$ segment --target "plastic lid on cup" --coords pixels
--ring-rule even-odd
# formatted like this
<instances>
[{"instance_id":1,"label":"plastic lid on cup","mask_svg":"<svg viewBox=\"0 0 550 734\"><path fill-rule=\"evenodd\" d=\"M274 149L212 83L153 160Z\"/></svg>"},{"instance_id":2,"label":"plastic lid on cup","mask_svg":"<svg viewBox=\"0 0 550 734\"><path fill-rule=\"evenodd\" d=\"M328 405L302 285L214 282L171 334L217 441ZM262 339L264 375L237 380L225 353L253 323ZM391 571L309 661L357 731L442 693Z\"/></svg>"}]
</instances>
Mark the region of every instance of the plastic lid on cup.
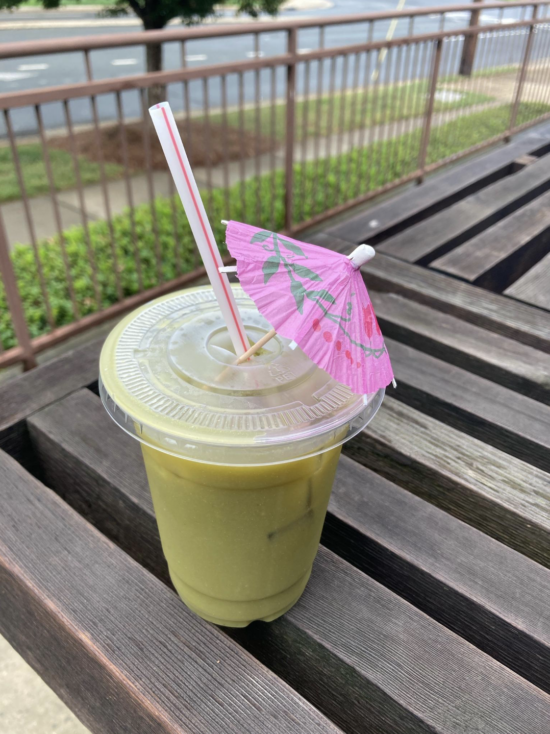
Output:
<instances>
[{"instance_id":1,"label":"plastic lid on cup","mask_svg":"<svg viewBox=\"0 0 550 734\"><path fill-rule=\"evenodd\" d=\"M100 396L109 414L123 429L141 442L172 455L210 464L231 465L269 465L310 457L339 445L356 434L372 419L382 402L384 390L368 395L357 395L316 366L299 348L291 350L289 340L276 336L266 344L262 351L244 364L234 365L236 357L211 287L199 287L164 296L137 309L121 321L108 336L100 357ZM272 328L240 286L232 286L248 337L254 343Z\"/></svg>"}]
</instances>

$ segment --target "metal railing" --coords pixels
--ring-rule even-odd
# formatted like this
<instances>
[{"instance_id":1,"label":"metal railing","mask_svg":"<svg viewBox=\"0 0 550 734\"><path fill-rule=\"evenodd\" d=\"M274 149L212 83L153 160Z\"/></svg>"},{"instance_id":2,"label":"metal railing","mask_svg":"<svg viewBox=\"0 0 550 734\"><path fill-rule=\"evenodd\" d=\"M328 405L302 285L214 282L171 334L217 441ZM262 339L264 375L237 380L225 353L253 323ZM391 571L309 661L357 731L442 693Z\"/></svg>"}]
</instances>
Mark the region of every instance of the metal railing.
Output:
<instances>
[{"instance_id":1,"label":"metal railing","mask_svg":"<svg viewBox=\"0 0 550 734\"><path fill-rule=\"evenodd\" d=\"M349 16L248 23L1 45L0 64L27 56L64 55L72 71L81 66L83 78L60 86L36 87L0 94L1 135L0 158L9 174L0 190L1 201L0 242L0 367L19 362L30 369L38 352L156 296L204 276L197 251L151 131L147 109L150 95L163 89L174 109L216 233L223 241L222 219L242 219L259 226L294 233L389 190L490 145L550 116L548 0L537 2L507 2L427 8ZM117 48L163 43L167 68L163 71L102 79L93 78L98 56ZM215 42L219 63L195 65L205 54L189 55L191 44Z\"/></svg>"}]
</instances>

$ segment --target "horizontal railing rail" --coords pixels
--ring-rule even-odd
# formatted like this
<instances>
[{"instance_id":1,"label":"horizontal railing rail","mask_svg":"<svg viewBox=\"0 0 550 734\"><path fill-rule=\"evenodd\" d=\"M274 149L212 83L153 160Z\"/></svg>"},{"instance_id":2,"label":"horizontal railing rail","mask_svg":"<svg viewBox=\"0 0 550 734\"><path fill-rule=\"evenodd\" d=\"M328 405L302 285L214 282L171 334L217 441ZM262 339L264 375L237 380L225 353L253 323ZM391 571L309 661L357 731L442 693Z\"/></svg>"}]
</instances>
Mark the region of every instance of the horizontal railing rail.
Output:
<instances>
[{"instance_id":1,"label":"horizontal railing rail","mask_svg":"<svg viewBox=\"0 0 550 734\"><path fill-rule=\"evenodd\" d=\"M200 259L149 122L147 107L160 94L170 99L218 238L223 243L221 219L240 218L265 228L297 233L408 182L421 182L426 174L480 151L550 117L550 0L479 3L352 15L218 25L0 45L0 60L78 52L83 54L82 81L0 93L0 155L8 172L0 186L0 367L18 363L33 367L38 353L155 297L205 276ZM167 48L179 42L179 58L175 68L103 79L95 79L91 52L126 46L160 44ZM240 44L227 62L187 64L188 42L252 35L253 49L245 60ZM328 38L331 27L359 26L344 46L340 37ZM314 48L299 48L300 33L318 30ZM287 40L284 47L267 40L276 30Z\"/></svg>"},{"instance_id":2,"label":"horizontal railing rail","mask_svg":"<svg viewBox=\"0 0 550 734\"><path fill-rule=\"evenodd\" d=\"M377 51L419 43L425 43L449 38L488 33L501 30L502 26L498 24L468 27L451 31L428 33L412 37L404 37L322 49L293 54L284 54L262 58L225 63L132 75L110 79L94 80L76 84L70 84L18 92L0 94L0 110L13 109L26 106L67 100L135 89L145 89L158 84L165 85L176 82L211 78L234 73L239 73L339 57L371 51ZM506 25L508 31L519 28L527 28L549 22L545 18L513 22Z\"/></svg>"}]
</instances>

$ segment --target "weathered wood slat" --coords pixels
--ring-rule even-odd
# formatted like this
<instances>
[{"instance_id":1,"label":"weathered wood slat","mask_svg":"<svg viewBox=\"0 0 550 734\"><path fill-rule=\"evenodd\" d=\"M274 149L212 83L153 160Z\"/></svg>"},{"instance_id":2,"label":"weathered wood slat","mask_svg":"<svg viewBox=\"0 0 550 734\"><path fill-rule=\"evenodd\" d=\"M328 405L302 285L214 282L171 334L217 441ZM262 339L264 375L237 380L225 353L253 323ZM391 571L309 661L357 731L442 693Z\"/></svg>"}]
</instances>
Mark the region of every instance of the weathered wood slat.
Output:
<instances>
[{"instance_id":1,"label":"weathered wood slat","mask_svg":"<svg viewBox=\"0 0 550 734\"><path fill-rule=\"evenodd\" d=\"M345 450L348 455L396 483L545 566L550 568L550 484L547 473L465 434L390 398L386 398L375 420L357 437L347 444Z\"/></svg>"},{"instance_id":2,"label":"weathered wood slat","mask_svg":"<svg viewBox=\"0 0 550 734\"><path fill-rule=\"evenodd\" d=\"M430 267L464 279L476 285L500 292L512 284L544 256L550 250L550 193L547 193L499 222L492 227L441 257L432 262ZM550 288L550 281L547 284L547 292Z\"/></svg>"},{"instance_id":3,"label":"weathered wood slat","mask_svg":"<svg viewBox=\"0 0 550 734\"><path fill-rule=\"evenodd\" d=\"M230 633L348 732L456 732L462 734L478 732L481 726L505 734L539 732L550 714L550 698L327 550L321 548L307 592L295 608L271 625L257 625ZM79 430L84 438L94 432L105 443L99 455L99 441L89 443L98 447L98 455L86 455L87 471L77 471L77 477L87 477L86 491L93 497L103 493L106 513L113 482L103 483L103 470L113 477L112 468L116 463L119 477L126 463L134 460L133 440L108 421L97 399L89 393L77 393L59 404L52 406L31 419L33 437L44 460L50 465L44 468L51 484L59 490L57 482L66 483L72 469L81 461ZM86 434L79 419L71 421L76 409L90 416ZM47 434L60 449L52 456L49 442L41 452L40 443ZM69 495L74 481L61 490ZM131 513L131 496L125 508ZM60 464L67 468L57 476ZM125 522L131 527L131 514Z\"/></svg>"},{"instance_id":4,"label":"weathered wood slat","mask_svg":"<svg viewBox=\"0 0 550 734\"><path fill-rule=\"evenodd\" d=\"M511 173L516 159L541 147L541 139L531 135L522 140L516 141L441 174L429 178L420 186L412 187L395 197L373 206L353 217L349 218L326 230L330 234L356 244L368 241L375 244L383 237L389 237L429 217Z\"/></svg>"},{"instance_id":5,"label":"weathered wood slat","mask_svg":"<svg viewBox=\"0 0 550 734\"><path fill-rule=\"evenodd\" d=\"M142 565L170 585L168 570L158 539L158 531L151 497L144 472L142 454L138 440L121 440L122 431L113 421L105 421L107 415L99 399L89 391L79 391L31 417L28 422L31 439L47 484L56 488L57 493L84 517L120 546ZM117 458L108 447L115 447L125 455Z\"/></svg>"},{"instance_id":6,"label":"weathered wood slat","mask_svg":"<svg viewBox=\"0 0 550 734\"><path fill-rule=\"evenodd\" d=\"M28 438L26 432L25 417L73 391L97 381L99 356L103 339L99 339L76 349L29 372L20 375L0 387L0 448L11 454L26 466L31 466L32 460L28 450Z\"/></svg>"},{"instance_id":7,"label":"weathered wood slat","mask_svg":"<svg viewBox=\"0 0 550 734\"><path fill-rule=\"evenodd\" d=\"M548 254L538 263L534 266L505 291L505 294L542 308L550 310L550 254Z\"/></svg>"},{"instance_id":8,"label":"weathered wood slat","mask_svg":"<svg viewBox=\"0 0 550 734\"><path fill-rule=\"evenodd\" d=\"M477 193L383 241L377 248L380 252L414 263L425 265L480 233L550 189L550 168L548 159L544 157L533 164L522 169L518 172L486 187Z\"/></svg>"},{"instance_id":9,"label":"weathered wood slat","mask_svg":"<svg viewBox=\"0 0 550 734\"><path fill-rule=\"evenodd\" d=\"M450 314L489 330L517 340L550 354L550 336L546 314L537 308L496 294L457 280L451 281L447 275L393 258L378 254L361 271L369 289L400 294L412 300ZM311 241L338 251L349 252L349 244L325 234L317 234Z\"/></svg>"},{"instance_id":10,"label":"weathered wood slat","mask_svg":"<svg viewBox=\"0 0 550 734\"><path fill-rule=\"evenodd\" d=\"M550 688L550 571L412 494L346 457L341 458L322 540L323 544L483 650L548 692Z\"/></svg>"},{"instance_id":11,"label":"weathered wood slat","mask_svg":"<svg viewBox=\"0 0 550 734\"><path fill-rule=\"evenodd\" d=\"M550 356L506 337L491 332L394 294L369 292L384 335L409 344L434 356L462 367L542 402L550 403Z\"/></svg>"},{"instance_id":12,"label":"weathered wood slat","mask_svg":"<svg viewBox=\"0 0 550 734\"><path fill-rule=\"evenodd\" d=\"M194 616L183 606L174 593L127 556L30 475L8 455L0 451L0 526L1 632L92 731L113 734L201 733L284 732L323 732L334 734L339 730L296 693L220 631ZM542 716L546 700L538 702Z\"/></svg>"},{"instance_id":13,"label":"weathered wood slat","mask_svg":"<svg viewBox=\"0 0 550 734\"><path fill-rule=\"evenodd\" d=\"M550 472L550 407L458 367L433 357L404 344L385 338L398 384L398 388L391 396L419 410L472 436L540 468Z\"/></svg>"}]
</instances>

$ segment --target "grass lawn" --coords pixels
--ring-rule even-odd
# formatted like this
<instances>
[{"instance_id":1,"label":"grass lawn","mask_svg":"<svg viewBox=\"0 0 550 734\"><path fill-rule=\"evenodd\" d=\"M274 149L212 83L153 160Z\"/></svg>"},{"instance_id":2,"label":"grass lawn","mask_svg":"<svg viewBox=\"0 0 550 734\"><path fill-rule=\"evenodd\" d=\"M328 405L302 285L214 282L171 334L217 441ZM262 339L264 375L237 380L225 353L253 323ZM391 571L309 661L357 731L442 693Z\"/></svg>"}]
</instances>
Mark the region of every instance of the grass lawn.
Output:
<instances>
[{"instance_id":1,"label":"grass lawn","mask_svg":"<svg viewBox=\"0 0 550 734\"><path fill-rule=\"evenodd\" d=\"M332 97L328 95L316 98L312 94L307 102L300 98L296 103L296 140L301 141L304 137L304 128L306 138L320 136L393 122L424 115L429 87L429 81L417 81L397 86L372 86L367 90L355 90L336 94ZM259 129L262 135L272 136L283 142L286 132L286 102L275 104L274 109L269 104L258 109L248 107L243 111L242 122L244 129L251 131ZM435 100L434 111L439 111L459 109L491 101L489 96L465 91L462 98L451 102ZM228 126L240 128L241 123L239 110L233 110L227 113ZM223 124L223 118L221 114L210 115L211 124Z\"/></svg>"},{"instance_id":2,"label":"grass lawn","mask_svg":"<svg viewBox=\"0 0 550 734\"><path fill-rule=\"evenodd\" d=\"M415 170L421 133L420 128L408 134L322 161L317 165L313 162L295 166L296 218L303 221L356 195L374 190ZM116 216L113 221L117 262L115 266L107 224L101 221L90 223L89 229L94 257L97 265L101 309L117 301L115 273L119 275L124 295L129 296L139 291L138 261L144 289L159 283L156 266L154 229L149 204L136 207L137 254L132 236L131 220L128 213ZM219 220L231 218L247 222L266 229L282 230L284 218L284 171L280 171L230 187L228 193L219 188L213 191L209 214L217 241L223 244L225 228ZM506 130L510 115L510 105L505 105L463 117L434 129L428 150L428 163L439 161L455 153L465 150ZM181 204L176 202L176 233L173 227L172 207L169 199L158 199L156 203L162 280L170 280L180 272L188 272L194 268L194 241ZM32 337L49 331L33 251L29 246L17 246L11 255ZM74 320L59 239L54 237L39 244L40 256L56 326L61 326ZM65 233L65 244L74 291L82 316L96 311L92 274L83 227L73 227ZM16 343L3 291L0 285L0 338L5 350ZM550 105L523 103L519 111L519 120L525 121L550 111Z\"/></svg>"},{"instance_id":3,"label":"grass lawn","mask_svg":"<svg viewBox=\"0 0 550 734\"><path fill-rule=\"evenodd\" d=\"M29 196L35 196L50 191L41 146L38 142L18 145L18 151L26 190ZM74 188L77 184L74 164L70 153L53 148L49 149L53 177L57 191ZM10 147L0 147L0 202L21 198L20 189L14 165L12 153ZM98 164L80 156L78 160L81 179L84 185L96 183L100 180L100 168ZM120 177L123 173L123 168L117 164L105 163L105 172L108 179Z\"/></svg>"}]
</instances>

